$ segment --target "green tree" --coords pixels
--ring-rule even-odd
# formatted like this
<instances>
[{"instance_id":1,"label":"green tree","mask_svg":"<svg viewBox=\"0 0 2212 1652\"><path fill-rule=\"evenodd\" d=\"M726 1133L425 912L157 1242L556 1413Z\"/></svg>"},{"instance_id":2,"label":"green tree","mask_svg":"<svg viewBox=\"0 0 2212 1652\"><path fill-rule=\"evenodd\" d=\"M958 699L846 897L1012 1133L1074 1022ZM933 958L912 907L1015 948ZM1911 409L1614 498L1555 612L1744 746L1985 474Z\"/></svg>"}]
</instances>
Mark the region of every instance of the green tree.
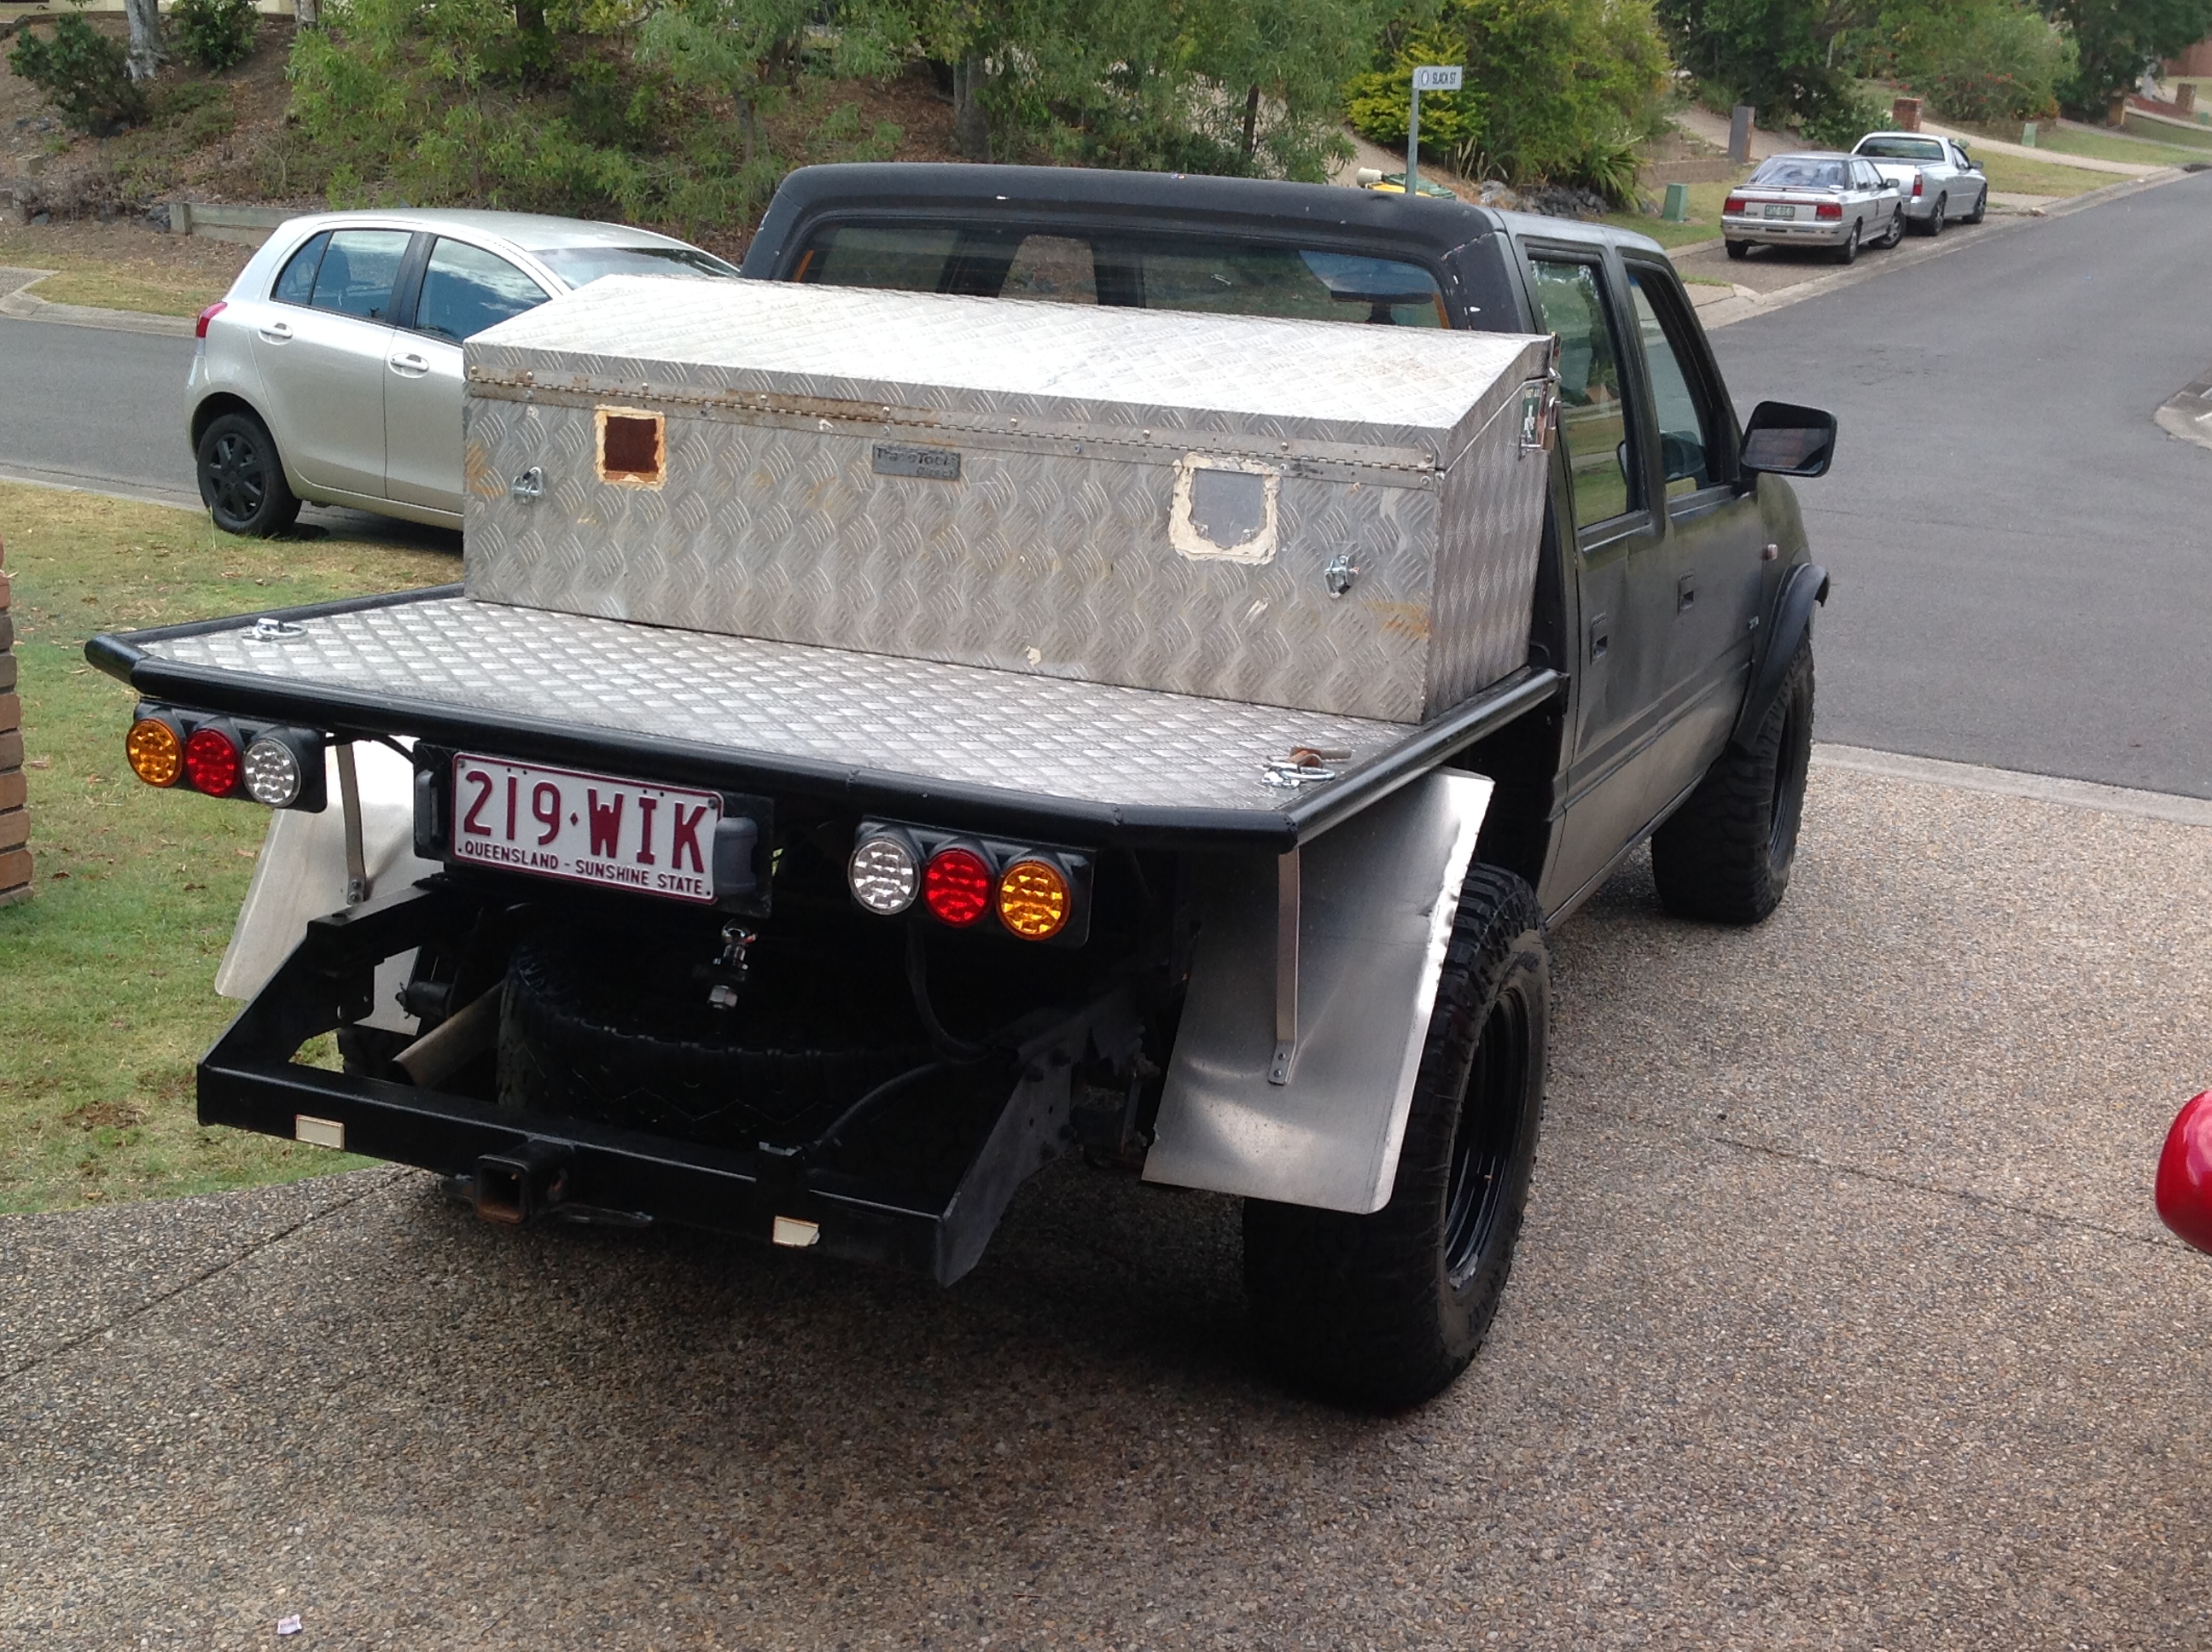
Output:
<instances>
[{"instance_id":1,"label":"green tree","mask_svg":"<svg viewBox=\"0 0 2212 1652\"><path fill-rule=\"evenodd\" d=\"M2130 85L2148 65L2177 55L2212 33L2212 0L2049 0L2050 15L2070 32L2078 58L2078 67L2062 89L2063 100L2079 112L2100 114L2109 94Z\"/></svg>"},{"instance_id":2,"label":"green tree","mask_svg":"<svg viewBox=\"0 0 2212 1652\"><path fill-rule=\"evenodd\" d=\"M1460 64L1466 70L1463 92L1423 98L1423 144L1448 148L1458 168L1468 176L1500 175L1514 183L1583 182L1613 196L1625 193L1633 176L1632 145L1651 125L1670 65L1648 0L1446 0L1438 11L1402 14L1386 33L1382 66L1352 78L1345 91L1354 127L1377 142L1404 142L1411 70L1419 63Z\"/></svg>"}]
</instances>

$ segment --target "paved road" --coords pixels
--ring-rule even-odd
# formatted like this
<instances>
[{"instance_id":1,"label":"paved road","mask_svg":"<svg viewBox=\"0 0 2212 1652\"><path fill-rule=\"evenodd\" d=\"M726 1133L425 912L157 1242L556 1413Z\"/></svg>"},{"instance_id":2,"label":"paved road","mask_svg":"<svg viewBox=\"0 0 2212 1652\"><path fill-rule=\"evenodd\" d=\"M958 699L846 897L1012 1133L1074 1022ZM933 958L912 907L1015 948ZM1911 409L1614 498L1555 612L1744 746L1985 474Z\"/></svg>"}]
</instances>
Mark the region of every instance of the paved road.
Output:
<instances>
[{"instance_id":1,"label":"paved road","mask_svg":"<svg viewBox=\"0 0 2212 1652\"><path fill-rule=\"evenodd\" d=\"M1426 1409L1384 1423L1351 1418L1270 1389L1246 1352L1235 1206L1060 1167L1028 1190L981 1268L956 1289L696 1237L493 1230L447 1207L422 1176L392 1169L241 1194L0 1223L0 1645L263 1647L290 1613L315 1647L1396 1649L2198 1649L2212 1643L2211 1263L2163 1237L2148 1206L2148 1176L2164 1121L2191 1085L2212 1082L2212 831L1819 768L1796 883L1778 917L1748 933L1668 922L1634 867L1560 934L1552 1100L1524 1247L1491 1342L1463 1383Z\"/></svg>"},{"instance_id":2,"label":"paved road","mask_svg":"<svg viewBox=\"0 0 2212 1652\"><path fill-rule=\"evenodd\" d=\"M1714 343L1742 408L1765 396L1831 406L1844 422L1838 462L1830 478L1799 489L1817 553L1836 574L1835 598L1820 623L1820 734L1832 741L2212 797L2212 720L2208 720L2203 616L2212 612L2212 452L2166 435L2151 416L2212 361L2212 174L2201 174L2063 217L1988 228L1949 255L1913 264L1724 328Z\"/></svg>"},{"instance_id":3,"label":"paved road","mask_svg":"<svg viewBox=\"0 0 2212 1652\"><path fill-rule=\"evenodd\" d=\"M195 345L192 341L0 318L0 473L189 500L198 497L185 439L185 380Z\"/></svg>"}]
</instances>

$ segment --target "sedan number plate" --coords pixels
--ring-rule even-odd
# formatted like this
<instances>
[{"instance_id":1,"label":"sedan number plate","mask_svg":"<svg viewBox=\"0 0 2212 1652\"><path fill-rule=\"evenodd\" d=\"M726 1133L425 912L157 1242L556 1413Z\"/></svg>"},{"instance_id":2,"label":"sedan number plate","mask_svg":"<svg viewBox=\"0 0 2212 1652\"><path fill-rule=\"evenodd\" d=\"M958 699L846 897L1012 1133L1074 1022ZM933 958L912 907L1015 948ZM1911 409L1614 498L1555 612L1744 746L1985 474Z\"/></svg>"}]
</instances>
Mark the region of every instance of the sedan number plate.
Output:
<instances>
[{"instance_id":1,"label":"sedan number plate","mask_svg":"<svg viewBox=\"0 0 2212 1652\"><path fill-rule=\"evenodd\" d=\"M1796 211L1794 205L1778 203L1767 203L1764 209L1764 216L1770 219L1794 219Z\"/></svg>"},{"instance_id":2,"label":"sedan number plate","mask_svg":"<svg viewBox=\"0 0 2212 1652\"><path fill-rule=\"evenodd\" d=\"M524 764L464 753L453 759L454 859L706 903L714 901L713 847L722 803L717 793L663 787L600 774Z\"/></svg>"}]
</instances>

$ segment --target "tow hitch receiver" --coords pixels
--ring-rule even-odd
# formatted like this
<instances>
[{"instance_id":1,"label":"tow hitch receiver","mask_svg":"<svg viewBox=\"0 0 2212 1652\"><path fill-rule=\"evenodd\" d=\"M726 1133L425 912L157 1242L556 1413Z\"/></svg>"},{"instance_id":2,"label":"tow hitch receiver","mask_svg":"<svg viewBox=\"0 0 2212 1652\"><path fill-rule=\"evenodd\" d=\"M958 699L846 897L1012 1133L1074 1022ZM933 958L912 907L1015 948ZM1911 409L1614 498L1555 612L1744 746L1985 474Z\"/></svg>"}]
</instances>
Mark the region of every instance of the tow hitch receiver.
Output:
<instances>
[{"instance_id":1,"label":"tow hitch receiver","mask_svg":"<svg viewBox=\"0 0 2212 1652\"><path fill-rule=\"evenodd\" d=\"M562 1201L572 1151L567 1145L533 1139L507 1152L484 1155L477 1160L470 1187L471 1201L477 1214L486 1220L512 1225L525 1225L545 1215Z\"/></svg>"}]
</instances>

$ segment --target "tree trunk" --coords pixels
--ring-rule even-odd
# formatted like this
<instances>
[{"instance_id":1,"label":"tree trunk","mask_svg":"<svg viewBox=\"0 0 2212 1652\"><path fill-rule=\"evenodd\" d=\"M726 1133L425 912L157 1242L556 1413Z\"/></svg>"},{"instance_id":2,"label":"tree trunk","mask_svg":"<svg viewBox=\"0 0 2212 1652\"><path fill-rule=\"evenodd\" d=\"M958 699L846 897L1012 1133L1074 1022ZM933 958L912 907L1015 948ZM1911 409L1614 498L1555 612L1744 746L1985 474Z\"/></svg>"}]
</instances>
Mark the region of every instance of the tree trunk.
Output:
<instances>
[{"instance_id":1,"label":"tree trunk","mask_svg":"<svg viewBox=\"0 0 2212 1652\"><path fill-rule=\"evenodd\" d=\"M1249 89L1244 109L1242 141L1242 155L1248 165L1254 155L1257 120L1261 95L1261 88L1255 83Z\"/></svg>"},{"instance_id":2,"label":"tree trunk","mask_svg":"<svg viewBox=\"0 0 2212 1652\"><path fill-rule=\"evenodd\" d=\"M127 71L132 82L143 82L151 79L159 66L167 59L162 48L157 0L125 0L128 27Z\"/></svg>"},{"instance_id":3,"label":"tree trunk","mask_svg":"<svg viewBox=\"0 0 2212 1652\"><path fill-rule=\"evenodd\" d=\"M957 151L970 161L988 162L992 160L989 131L985 113L975 96L976 84L983 73L981 60L971 56L964 58L953 67L953 95L955 109L954 146Z\"/></svg>"}]
</instances>

